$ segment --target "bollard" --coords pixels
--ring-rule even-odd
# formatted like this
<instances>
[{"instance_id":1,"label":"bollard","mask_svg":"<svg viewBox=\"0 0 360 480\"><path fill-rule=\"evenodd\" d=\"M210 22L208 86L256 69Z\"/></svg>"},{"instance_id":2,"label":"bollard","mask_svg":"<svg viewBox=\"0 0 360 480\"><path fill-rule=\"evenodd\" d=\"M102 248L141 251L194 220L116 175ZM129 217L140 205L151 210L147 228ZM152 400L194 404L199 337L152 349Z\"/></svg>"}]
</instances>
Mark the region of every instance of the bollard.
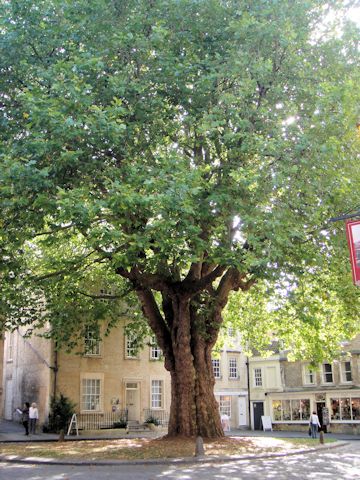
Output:
<instances>
[{"instance_id":1,"label":"bollard","mask_svg":"<svg viewBox=\"0 0 360 480\"><path fill-rule=\"evenodd\" d=\"M61 428L58 441L60 442L64 442L64 430L62 429Z\"/></svg>"},{"instance_id":2,"label":"bollard","mask_svg":"<svg viewBox=\"0 0 360 480\"><path fill-rule=\"evenodd\" d=\"M320 430L319 436L319 440L320 444L324 444L324 434L323 430Z\"/></svg>"},{"instance_id":3,"label":"bollard","mask_svg":"<svg viewBox=\"0 0 360 480\"><path fill-rule=\"evenodd\" d=\"M205 452L203 442L203 440L201 436L198 436L196 439L195 451L195 455L196 457L200 457L205 456Z\"/></svg>"}]
</instances>

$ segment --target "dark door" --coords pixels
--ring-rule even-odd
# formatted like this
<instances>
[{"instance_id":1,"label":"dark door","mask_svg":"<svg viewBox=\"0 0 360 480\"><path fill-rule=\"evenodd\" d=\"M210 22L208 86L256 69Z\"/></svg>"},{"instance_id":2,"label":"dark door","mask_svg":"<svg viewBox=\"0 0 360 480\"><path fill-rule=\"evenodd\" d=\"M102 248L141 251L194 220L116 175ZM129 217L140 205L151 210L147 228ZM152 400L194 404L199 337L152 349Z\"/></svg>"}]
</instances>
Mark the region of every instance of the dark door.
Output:
<instances>
[{"instance_id":1,"label":"dark door","mask_svg":"<svg viewBox=\"0 0 360 480\"><path fill-rule=\"evenodd\" d=\"M261 416L265 415L264 414L264 406L263 402L253 402L253 410L254 426L254 430L261 430L262 426L261 421Z\"/></svg>"},{"instance_id":2,"label":"dark door","mask_svg":"<svg viewBox=\"0 0 360 480\"><path fill-rule=\"evenodd\" d=\"M318 402L316 405L317 408L316 409L317 413L320 423L323 428L323 429L326 433L326 426L324 426L323 410L325 407L325 403L323 402Z\"/></svg>"}]
</instances>

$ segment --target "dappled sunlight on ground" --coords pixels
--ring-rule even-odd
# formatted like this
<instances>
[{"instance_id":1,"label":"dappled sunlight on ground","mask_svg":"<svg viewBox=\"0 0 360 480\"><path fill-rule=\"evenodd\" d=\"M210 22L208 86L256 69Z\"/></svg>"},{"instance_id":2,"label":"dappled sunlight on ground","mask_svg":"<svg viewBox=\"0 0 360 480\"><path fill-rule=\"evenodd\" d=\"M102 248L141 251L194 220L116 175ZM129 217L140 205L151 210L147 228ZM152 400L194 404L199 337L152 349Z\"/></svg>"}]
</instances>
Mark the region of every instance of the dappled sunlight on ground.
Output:
<instances>
[{"instance_id":1,"label":"dappled sunlight on ground","mask_svg":"<svg viewBox=\"0 0 360 480\"><path fill-rule=\"evenodd\" d=\"M183 438L163 438L147 439L142 438L134 439L95 440L56 442L38 442L21 444L4 444L1 448L1 453L5 455L13 455L30 457L75 458L93 460L97 459L128 460L193 457L195 452L195 439ZM302 448L311 448L314 444L306 439L297 439L297 441L266 437L249 438L245 437L233 437L229 436L220 439L204 441L205 452L207 456L216 457L223 456L232 457L248 455L253 456L269 453L287 453Z\"/></svg>"}]
</instances>

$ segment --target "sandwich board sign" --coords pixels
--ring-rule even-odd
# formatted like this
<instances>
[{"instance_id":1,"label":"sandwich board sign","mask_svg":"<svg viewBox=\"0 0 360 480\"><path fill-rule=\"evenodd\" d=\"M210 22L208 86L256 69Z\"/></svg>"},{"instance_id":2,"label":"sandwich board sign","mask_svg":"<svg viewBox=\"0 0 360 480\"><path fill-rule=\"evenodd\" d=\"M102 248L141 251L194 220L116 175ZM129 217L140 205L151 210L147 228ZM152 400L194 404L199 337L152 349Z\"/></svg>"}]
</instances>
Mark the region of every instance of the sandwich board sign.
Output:
<instances>
[{"instance_id":1,"label":"sandwich board sign","mask_svg":"<svg viewBox=\"0 0 360 480\"><path fill-rule=\"evenodd\" d=\"M272 424L271 417L269 416L261 416L261 420L263 428L263 431L269 430L272 431Z\"/></svg>"}]
</instances>

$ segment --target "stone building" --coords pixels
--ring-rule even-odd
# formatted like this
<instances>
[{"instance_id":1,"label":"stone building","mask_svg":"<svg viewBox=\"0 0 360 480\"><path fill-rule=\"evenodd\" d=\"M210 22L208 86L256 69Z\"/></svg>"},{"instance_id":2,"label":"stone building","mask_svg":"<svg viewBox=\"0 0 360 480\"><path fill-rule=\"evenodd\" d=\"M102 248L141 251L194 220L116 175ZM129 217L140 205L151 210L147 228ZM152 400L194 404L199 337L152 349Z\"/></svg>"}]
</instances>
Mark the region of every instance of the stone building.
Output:
<instances>
[{"instance_id":1,"label":"stone building","mask_svg":"<svg viewBox=\"0 0 360 480\"><path fill-rule=\"evenodd\" d=\"M266 359L259 357L252 357L250 361L250 397L253 402L262 402L263 415L271 417L273 428L284 430L307 430L309 419L311 411L317 411L321 423L327 431L359 434L360 430L360 335L352 341L343 345L343 353L341 357L331 362L325 362L315 367L311 366L309 362L302 361L292 362L288 361L284 352L280 352ZM276 384L273 380L274 372L271 379L266 379L268 365L276 370ZM260 375L262 385L256 386ZM258 423L254 428L262 428ZM261 372L257 368L261 364Z\"/></svg>"},{"instance_id":2,"label":"stone building","mask_svg":"<svg viewBox=\"0 0 360 480\"><path fill-rule=\"evenodd\" d=\"M4 400L3 402L4 397L3 378L3 369L4 349L4 335L0 335L0 419L3 415L3 408Z\"/></svg>"},{"instance_id":3,"label":"stone building","mask_svg":"<svg viewBox=\"0 0 360 480\"><path fill-rule=\"evenodd\" d=\"M219 354L213 356L213 369L216 382L214 390L215 396L219 404L220 413L228 416L230 420L230 427L244 429L249 427L250 420L249 414L247 358L242 351L240 342L240 338L235 335L233 329L228 329L226 341L223 348Z\"/></svg>"},{"instance_id":4,"label":"stone building","mask_svg":"<svg viewBox=\"0 0 360 480\"><path fill-rule=\"evenodd\" d=\"M161 351L157 346L153 338L149 338L142 351L136 351L134 339L125 336L123 324L111 331L109 335L96 336L92 330L85 331L83 344L75 352L55 351L53 341L34 335L28 338L21 329L11 333L6 333L4 345L3 389L4 393L2 401L5 419L17 419L15 409L22 406L25 401L35 402L39 405L40 423L45 423L48 417L50 400L54 395L63 394L76 404L76 412L81 421L96 417L99 426L103 425L109 414L120 414L126 410L129 422L142 423L149 417L156 417L165 424L169 414L171 397L169 373L165 370ZM213 366L216 378L215 395L219 403L220 412L229 415L231 428L248 427L246 358L238 347L225 347L213 361Z\"/></svg>"}]
</instances>

